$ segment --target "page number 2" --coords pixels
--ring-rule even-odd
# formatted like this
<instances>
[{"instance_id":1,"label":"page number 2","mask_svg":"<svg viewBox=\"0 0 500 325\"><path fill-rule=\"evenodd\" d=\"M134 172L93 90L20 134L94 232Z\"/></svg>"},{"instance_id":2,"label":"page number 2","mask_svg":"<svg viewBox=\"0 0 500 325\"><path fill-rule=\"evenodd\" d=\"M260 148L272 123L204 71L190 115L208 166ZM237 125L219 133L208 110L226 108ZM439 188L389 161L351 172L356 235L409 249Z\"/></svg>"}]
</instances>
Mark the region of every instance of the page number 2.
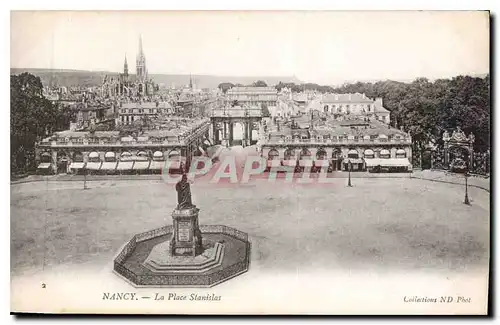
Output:
<instances>
[{"instance_id":1,"label":"page number 2","mask_svg":"<svg viewBox=\"0 0 500 325\"><path fill-rule=\"evenodd\" d=\"M41 287L45 289L46 288L46 284L44 282L43 284L42 282Z\"/></svg>"}]
</instances>

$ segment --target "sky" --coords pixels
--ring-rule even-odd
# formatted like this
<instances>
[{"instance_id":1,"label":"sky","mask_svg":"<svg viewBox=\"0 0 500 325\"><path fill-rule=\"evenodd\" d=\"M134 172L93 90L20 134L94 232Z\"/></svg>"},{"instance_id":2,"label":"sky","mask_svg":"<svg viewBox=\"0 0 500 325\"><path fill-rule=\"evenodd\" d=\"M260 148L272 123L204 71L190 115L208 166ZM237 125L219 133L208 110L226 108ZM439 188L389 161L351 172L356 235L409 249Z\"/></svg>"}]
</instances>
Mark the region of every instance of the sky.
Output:
<instances>
[{"instance_id":1,"label":"sky","mask_svg":"<svg viewBox=\"0 0 500 325\"><path fill-rule=\"evenodd\" d=\"M141 34L149 73L180 74L207 74L223 76L295 76L303 81L324 84L339 84L347 81L396 80L411 80L421 76L431 79L467 74L474 75L489 73L489 17L487 12L473 11L307 11L142 11L37 11L13 11L11 15L11 68L51 68L118 72L123 70L123 63L126 54L130 73L135 73L135 59Z\"/></svg>"}]
</instances>

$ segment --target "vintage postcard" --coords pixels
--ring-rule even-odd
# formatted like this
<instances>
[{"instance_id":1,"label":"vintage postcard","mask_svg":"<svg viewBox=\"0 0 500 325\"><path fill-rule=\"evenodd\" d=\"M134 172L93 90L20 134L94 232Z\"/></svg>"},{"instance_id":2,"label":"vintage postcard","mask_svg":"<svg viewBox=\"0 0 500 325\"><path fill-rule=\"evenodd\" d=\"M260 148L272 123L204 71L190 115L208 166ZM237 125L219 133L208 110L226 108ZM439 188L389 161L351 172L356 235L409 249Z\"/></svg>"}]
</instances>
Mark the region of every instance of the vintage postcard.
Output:
<instances>
[{"instance_id":1,"label":"vintage postcard","mask_svg":"<svg viewBox=\"0 0 500 325\"><path fill-rule=\"evenodd\" d=\"M488 11L11 11L10 56L10 236L11 313L167 314L408 315L484 315L488 313L490 242L490 17Z\"/></svg>"}]
</instances>

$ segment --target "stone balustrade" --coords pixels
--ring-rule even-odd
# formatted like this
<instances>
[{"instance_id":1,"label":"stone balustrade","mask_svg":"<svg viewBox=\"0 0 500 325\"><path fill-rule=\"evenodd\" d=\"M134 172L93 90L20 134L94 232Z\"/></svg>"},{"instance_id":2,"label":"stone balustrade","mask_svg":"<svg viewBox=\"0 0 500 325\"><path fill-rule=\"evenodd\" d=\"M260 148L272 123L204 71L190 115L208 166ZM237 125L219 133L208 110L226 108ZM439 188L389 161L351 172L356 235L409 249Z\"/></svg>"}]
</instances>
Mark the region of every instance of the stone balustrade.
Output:
<instances>
[{"instance_id":1,"label":"stone balustrade","mask_svg":"<svg viewBox=\"0 0 500 325\"><path fill-rule=\"evenodd\" d=\"M309 144L313 145L318 144L318 145L327 144L356 145L369 144L411 144L411 139L404 138L398 139L361 139L345 139L341 138L333 139L319 139L271 139L264 141L262 145L266 145L270 146L287 144L285 145L298 144Z\"/></svg>"}]
</instances>

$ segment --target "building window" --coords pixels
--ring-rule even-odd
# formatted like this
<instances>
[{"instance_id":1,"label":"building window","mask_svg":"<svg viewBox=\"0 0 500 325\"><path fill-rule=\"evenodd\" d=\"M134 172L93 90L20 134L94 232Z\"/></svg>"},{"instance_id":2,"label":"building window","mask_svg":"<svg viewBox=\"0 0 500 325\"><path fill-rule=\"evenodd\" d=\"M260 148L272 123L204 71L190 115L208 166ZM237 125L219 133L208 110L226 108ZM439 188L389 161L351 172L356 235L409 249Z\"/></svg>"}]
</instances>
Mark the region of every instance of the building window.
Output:
<instances>
[{"instance_id":1,"label":"building window","mask_svg":"<svg viewBox=\"0 0 500 325\"><path fill-rule=\"evenodd\" d=\"M374 151L370 149L366 149L368 150L365 150L364 154L364 158L369 159L375 158L374 157Z\"/></svg>"},{"instance_id":2,"label":"building window","mask_svg":"<svg viewBox=\"0 0 500 325\"><path fill-rule=\"evenodd\" d=\"M390 157L391 155L389 150L385 149L382 149L380 152L379 157L385 159L391 158Z\"/></svg>"},{"instance_id":3,"label":"building window","mask_svg":"<svg viewBox=\"0 0 500 325\"><path fill-rule=\"evenodd\" d=\"M80 152L75 152L73 155L73 161L76 162L84 162L83 154Z\"/></svg>"},{"instance_id":4,"label":"building window","mask_svg":"<svg viewBox=\"0 0 500 325\"><path fill-rule=\"evenodd\" d=\"M268 154L268 159L271 160L275 160L279 159L279 154L277 150L275 149L271 149Z\"/></svg>"},{"instance_id":5,"label":"building window","mask_svg":"<svg viewBox=\"0 0 500 325\"><path fill-rule=\"evenodd\" d=\"M51 162L51 158L52 158L50 153L46 152L45 152L43 153L42 153L40 157L40 161L43 163L49 163Z\"/></svg>"},{"instance_id":6,"label":"building window","mask_svg":"<svg viewBox=\"0 0 500 325\"><path fill-rule=\"evenodd\" d=\"M403 149L398 149L396 152L396 158L406 158L406 151Z\"/></svg>"},{"instance_id":7,"label":"building window","mask_svg":"<svg viewBox=\"0 0 500 325\"><path fill-rule=\"evenodd\" d=\"M350 158L357 159L359 158L359 154L356 149L352 149L348 151L347 157Z\"/></svg>"},{"instance_id":8,"label":"building window","mask_svg":"<svg viewBox=\"0 0 500 325\"><path fill-rule=\"evenodd\" d=\"M88 157L90 162L100 162L100 160L99 153L97 152L91 152Z\"/></svg>"}]
</instances>

